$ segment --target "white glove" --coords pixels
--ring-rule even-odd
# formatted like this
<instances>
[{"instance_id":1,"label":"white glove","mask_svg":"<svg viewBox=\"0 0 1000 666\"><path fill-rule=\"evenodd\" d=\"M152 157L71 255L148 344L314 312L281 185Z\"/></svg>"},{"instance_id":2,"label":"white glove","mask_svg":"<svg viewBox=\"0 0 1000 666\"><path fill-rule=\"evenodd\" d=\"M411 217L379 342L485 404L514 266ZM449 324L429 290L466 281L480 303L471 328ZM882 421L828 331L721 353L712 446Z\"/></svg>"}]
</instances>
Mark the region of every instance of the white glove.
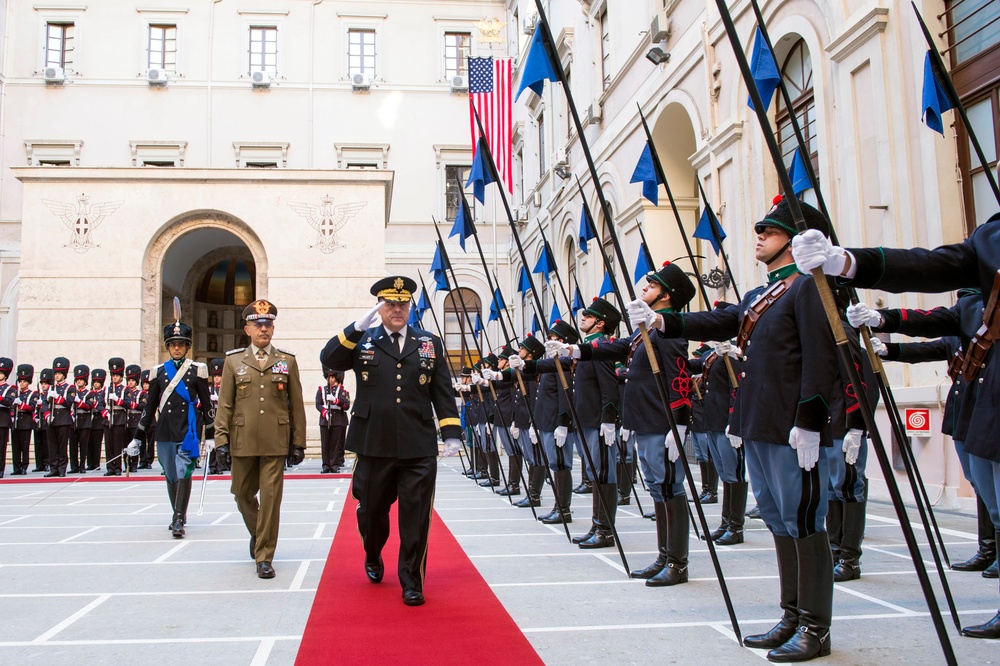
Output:
<instances>
[{"instance_id":1,"label":"white glove","mask_svg":"<svg viewBox=\"0 0 1000 666\"><path fill-rule=\"evenodd\" d=\"M449 438L444 440L444 444L443 457L452 457L458 454L461 447L461 443L459 439L455 438Z\"/></svg>"},{"instance_id":2,"label":"white glove","mask_svg":"<svg viewBox=\"0 0 1000 666\"><path fill-rule=\"evenodd\" d=\"M478 372L473 372L471 376L472 383L477 385L481 385L482 381L482 375Z\"/></svg>"},{"instance_id":3,"label":"white glove","mask_svg":"<svg viewBox=\"0 0 1000 666\"><path fill-rule=\"evenodd\" d=\"M845 460L847 464L854 465L857 461L861 446L862 431L857 429L850 429L846 434L843 441L843 445L842 449L845 454Z\"/></svg>"},{"instance_id":4,"label":"white glove","mask_svg":"<svg viewBox=\"0 0 1000 666\"><path fill-rule=\"evenodd\" d=\"M378 302L372 309L356 322L355 328L359 330L365 330L371 327L382 306L382 302Z\"/></svg>"},{"instance_id":5,"label":"white glove","mask_svg":"<svg viewBox=\"0 0 1000 666\"><path fill-rule=\"evenodd\" d=\"M676 462L680 454L680 448L677 444L674 438L673 432L672 430L667 433L665 440L665 445L667 457L670 463ZM686 426L677 426L678 433L683 440L686 434Z\"/></svg>"},{"instance_id":6,"label":"white glove","mask_svg":"<svg viewBox=\"0 0 1000 666\"><path fill-rule=\"evenodd\" d=\"M730 435L729 430L729 424L726 427L725 433L730 442L733 449L738 449L742 446L743 442L741 437L734 435Z\"/></svg>"},{"instance_id":7,"label":"white glove","mask_svg":"<svg viewBox=\"0 0 1000 666\"><path fill-rule=\"evenodd\" d=\"M879 327L884 323L884 319L881 314L876 311L871 310L866 303L860 302L856 304L849 305L846 310L846 314L849 322L855 328L865 325L871 328L875 328Z\"/></svg>"},{"instance_id":8,"label":"white glove","mask_svg":"<svg viewBox=\"0 0 1000 666\"><path fill-rule=\"evenodd\" d=\"M633 328L638 328L639 324L644 324L647 328L651 328L656 318L656 313L645 302L640 299L636 299L627 304L627 316Z\"/></svg>"},{"instance_id":9,"label":"white glove","mask_svg":"<svg viewBox=\"0 0 1000 666\"><path fill-rule=\"evenodd\" d=\"M140 439L133 439L127 446L124 452L127 456L131 456L133 457L139 455L140 451Z\"/></svg>"},{"instance_id":10,"label":"white glove","mask_svg":"<svg viewBox=\"0 0 1000 666\"><path fill-rule=\"evenodd\" d=\"M13 405L18 406L19 406L24 403L22 401L19 397L18 397L13 400Z\"/></svg>"},{"instance_id":11,"label":"white glove","mask_svg":"<svg viewBox=\"0 0 1000 666\"><path fill-rule=\"evenodd\" d=\"M888 349L879 337L872 336L870 340L873 351L880 357L885 358L888 354Z\"/></svg>"},{"instance_id":12,"label":"white glove","mask_svg":"<svg viewBox=\"0 0 1000 666\"><path fill-rule=\"evenodd\" d=\"M798 463L801 468L806 471L811 471L818 461L819 457L820 441L820 433L796 427L792 427L789 436L789 442L792 448L797 450L798 458Z\"/></svg>"},{"instance_id":13,"label":"white glove","mask_svg":"<svg viewBox=\"0 0 1000 666\"><path fill-rule=\"evenodd\" d=\"M511 356L508 360L509 367L514 370L517 370L523 368L525 364L524 360L518 356L514 355L516 356Z\"/></svg>"},{"instance_id":14,"label":"white glove","mask_svg":"<svg viewBox=\"0 0 1000 666\"><path fill-rule=\"evenodd\" d=\"M205 444L206 452L211 453L215 448L215 442L214 438L210 438L205 440Z\"/></svg>"},{"instance_id":15,"label":"white glove","mask_svg":"<svg viewBox=\"0 0 1000 666\"><path fill-rule=\"evenodd\" d=\"M622 427L620 435L623 442L627 442L632 434L630 430L623 428Z\"/></svg>"},{"instance_id":16,"label":"white glove","mask_svg":"<svg viewBox=\"0 0 1000 666\"><path fill-rule=\"evenodd\" d=\"M794 261L801 272L808 273L820 266L826 275L840 276L846 264L847 254L843 248L835 245L819 231L814 229L810 229L792 238L792 252Z\"/></svg>"},{"instance_id":17,"label":"white glove","mask_svg":"<svg viewBox=\"0 0 1000 666\"><path fill-rule=\"evenodd\" d=\"M600 430L607 446L615 445L617 429L616 424L612 423L602 423L600 426Z\"/></svg>"},{"instance_id":18,"label":"white glove","mask_svg":"<svg viewBox=\"0 0 1000 666\"><path fill-rule=\"evenodd\" d=\"M555 358L561 356L568 356L571 354L570 350L570 346L562 342L554 340L549 340L544 343L545 349L545 356L548 358Z\"/></svg>"},{"instance_id":19,"label":"white glove","mask_svg":"<svg viewBox=\"0 0 1000 666\"><path fill-rule=\"evenodd\" d=\"M53 400L58 399L59 395L57 391L53 388L50 388L46 395L46 399Z\"/></svg>"},{"instance_id":20,"label":"white glove","mask_svg":"<svg viewBox=\"0 0 1000 666\"><path fill-rule=\"evenodd\" d=\"M492 370L488 368L484 368L482 372L482 376L484 380L492 381L500 379L502 377L501 373Z\"/></svg>"},{"instance_id":21,"label":"white glove","mask_svg":"<svg viewBox=\"0 0 1000 666\"><path fill-rule=\"evenodd\" d=\"M538 440L537 435L535 429L531 428L533 429L529 429L528 433L529 435L529 439L532 444L537 444Z\"/></svg>"},{"instance_id":22,"label":"white glove","mask_svg":"<svg viewBox=\"0 0 1000 666\"><path fill-rule=\"evenodd\" d=\"M516 425L511 425L509 429L510 435L515 440L519 438L520 430Z\"/></svg>"},{"instance_id":23,"label":"white glove","mask_svg":"<svg viewBox=\"0 0 1000 666\"><path fill-rule=\"evenodd\" d=\"M565 443L568 436L568 428L565 426L557 426L554 432L554 436L556 447L562 447Z\"/></svg>"},{"instance_id":24,"label":"white glove","mask_svg":"<svg viewBox=\"0 0 1000 666\"><path fill-rule=\"evenodd\" d=\"M715 348L716 353L720 357L727 355L733 358L739 358L740 354L740 350L728 341L724 341L716 343Z\"/></svg>"}]
</instances>

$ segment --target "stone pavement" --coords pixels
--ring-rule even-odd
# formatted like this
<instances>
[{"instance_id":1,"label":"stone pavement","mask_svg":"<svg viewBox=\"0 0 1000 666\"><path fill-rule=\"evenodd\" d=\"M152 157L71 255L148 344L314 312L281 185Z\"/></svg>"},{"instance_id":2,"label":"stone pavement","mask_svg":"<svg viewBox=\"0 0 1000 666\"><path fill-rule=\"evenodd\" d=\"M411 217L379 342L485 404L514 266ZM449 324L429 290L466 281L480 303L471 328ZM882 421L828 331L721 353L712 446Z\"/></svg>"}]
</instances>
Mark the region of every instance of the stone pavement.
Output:
<instances>
[{"instance_id":1,"label":"stone pavement","mask_svg":"<svg viewBox=\"0 0 1000 666\"><path fill-rule=\"evenodd\" d=\"M174 540L166 529L169 513L165 488L157 481L94 483L0 483L0 648L0 662L10 664L168 664L200 662L241 665L292 664L348 489L348 479L287 479L274 580L259 580L247 552L247 536L225 480L209 481L203 515L197 515L198 485L193 493L187 539ZM764 653L741 648L736 644L704 542L693 541L689 585L652 589L625 577L617 549L583 551L568 543L561 526L542 526L531 514L461 476L458 459L441 462L435 508L547 664L748 664L765 662ZM861 580L837 585L832 655L820 664L943 664L942 653L890 505L871 502ZM761 522L748 521L747 544L718 549L743 634L766 630L777 620L777 583L771 538ZM963 624L988 620L998 609L998 584L971 573L947 573ZM644 566L655 557L653 525L632 506L620 507L618 527L630 568ZM975 550L974 515L937 511L951 559L963 560ZM997 643L960 638L946 615L950 637L960 664L1000 663ZM479 655L470 655L469 663L502 663L503 645L493 645L486 626ZM590 496L574 496L574 535L589 527ZM434 555L432 542L425 590L430 610L434 594ZM320 462L310 459L287 476L318 472ZM718 520L718 504L705 507L713 529ZM351 637L330 626L330 641L348 641ZM551 492L545 488L542 508L551 505Z\"/></svg>"}]
</instances>

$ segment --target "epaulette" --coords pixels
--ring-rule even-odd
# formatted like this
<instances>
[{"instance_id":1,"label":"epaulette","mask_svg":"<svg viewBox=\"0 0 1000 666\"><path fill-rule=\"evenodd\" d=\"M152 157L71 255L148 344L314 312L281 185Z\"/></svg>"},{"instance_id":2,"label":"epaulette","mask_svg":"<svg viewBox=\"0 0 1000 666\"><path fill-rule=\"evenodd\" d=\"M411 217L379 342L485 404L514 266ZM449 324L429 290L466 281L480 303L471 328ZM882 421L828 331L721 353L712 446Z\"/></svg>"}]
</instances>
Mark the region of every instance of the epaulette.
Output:
<instances>
[{"instance_id":1,"label":"epaulette","mask_svg":"<svg viewBox=\"0 0 1000 666\"><path fill-rule=\"evenodd\" d=\"M226 353L227 356L231 355L245 351L246 347L242 348L239 348L228 351Z\"/></svg>"},{"instance_id":2,"label":"epaulette","mask_svg":"<svg viewBox=\"0 0 1000 666\"><path fill-rule=\"evenodd\" d=\"M280 348L274 347L274 351L280 352L292 357L296 357L294 353Z\"/></svg>"},{"instance_id":3,"label":"epaulette","mask_svg":"<svg viewBox=\"0 0 1000 666\"><path fill-rule=\"evenodd\" d=\"M162 368L164 364L160 363L155 366L154 367L151 372L151 375L155 375Z\"/></svg>"},{"instance_id":4,"label":"epaulette","mask_svg":"<svg viewBox=\"0 0 1000 666\"><path fill-rule=\"evenodd\" d=\"M206 364L194 361L191 365L195 366L198 378L207 379L209 375L208 374L208 367Z\"/></svg>"}]
</instances>

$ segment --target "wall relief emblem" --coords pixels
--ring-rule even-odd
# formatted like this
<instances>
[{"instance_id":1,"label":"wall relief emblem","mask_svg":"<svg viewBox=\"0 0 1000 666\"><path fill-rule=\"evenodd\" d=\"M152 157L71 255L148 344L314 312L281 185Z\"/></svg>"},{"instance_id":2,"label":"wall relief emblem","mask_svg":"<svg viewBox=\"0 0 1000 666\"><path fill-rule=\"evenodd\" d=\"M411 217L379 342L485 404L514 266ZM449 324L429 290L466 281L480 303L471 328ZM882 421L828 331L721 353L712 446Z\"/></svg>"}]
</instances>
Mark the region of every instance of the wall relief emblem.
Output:
<instances>
[{"instance_id":1,"label":"wall relief emblem","mask_svg":"<svg viewBox=\"0 0 1000 666\"><path fill-rule=\"evenodd\" d=\"M324 253L330 253L344 245L337 243L336 234L348 221L354 217L366 206L368 202L347 203L333 206L334 199L327 195L322 198L320 205L294 202L289 202L289 206L302 217L306 219L317 232L317 240L315 244L308 247L317 247Z\"/></svg>"},{"instance_id":2,"label":"wall relief emblem","mask_svg":"<svg viewBox=\"0 0 1000 666\"><path fill-rule=\"evenodd\" d=\"M90 203L89 195L81 194L77 198L75 203L68 203L49 200L43 200L43 204L56 216L60 218L71 232L70 241L63 247L70 247L79 253L84 253L93 247L101 247L94 241L94 232L106 218L112 215L121 205L123 201L96 203Z\"/></svg>"}]
</instances>

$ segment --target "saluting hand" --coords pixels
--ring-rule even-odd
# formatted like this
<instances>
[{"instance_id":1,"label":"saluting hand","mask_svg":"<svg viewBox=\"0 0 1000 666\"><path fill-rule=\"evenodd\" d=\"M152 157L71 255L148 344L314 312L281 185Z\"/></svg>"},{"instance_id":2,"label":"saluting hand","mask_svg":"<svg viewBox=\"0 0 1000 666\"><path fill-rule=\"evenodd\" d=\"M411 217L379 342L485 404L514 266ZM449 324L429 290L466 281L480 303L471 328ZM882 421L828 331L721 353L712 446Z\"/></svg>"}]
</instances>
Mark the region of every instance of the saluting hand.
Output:
<instances>
[{"instance_id":1,"label":"saluting hand","mask_svg":"<svg viewBox=\"0 0 1000 666\"><path fill-rule=\"evenodd\" d=\"M382 303L380 300L372 309L356 322L356 329L361 330L365 330L369 328L373 325L374 321L382 307Z\"/></svg>"}]
</instances>

